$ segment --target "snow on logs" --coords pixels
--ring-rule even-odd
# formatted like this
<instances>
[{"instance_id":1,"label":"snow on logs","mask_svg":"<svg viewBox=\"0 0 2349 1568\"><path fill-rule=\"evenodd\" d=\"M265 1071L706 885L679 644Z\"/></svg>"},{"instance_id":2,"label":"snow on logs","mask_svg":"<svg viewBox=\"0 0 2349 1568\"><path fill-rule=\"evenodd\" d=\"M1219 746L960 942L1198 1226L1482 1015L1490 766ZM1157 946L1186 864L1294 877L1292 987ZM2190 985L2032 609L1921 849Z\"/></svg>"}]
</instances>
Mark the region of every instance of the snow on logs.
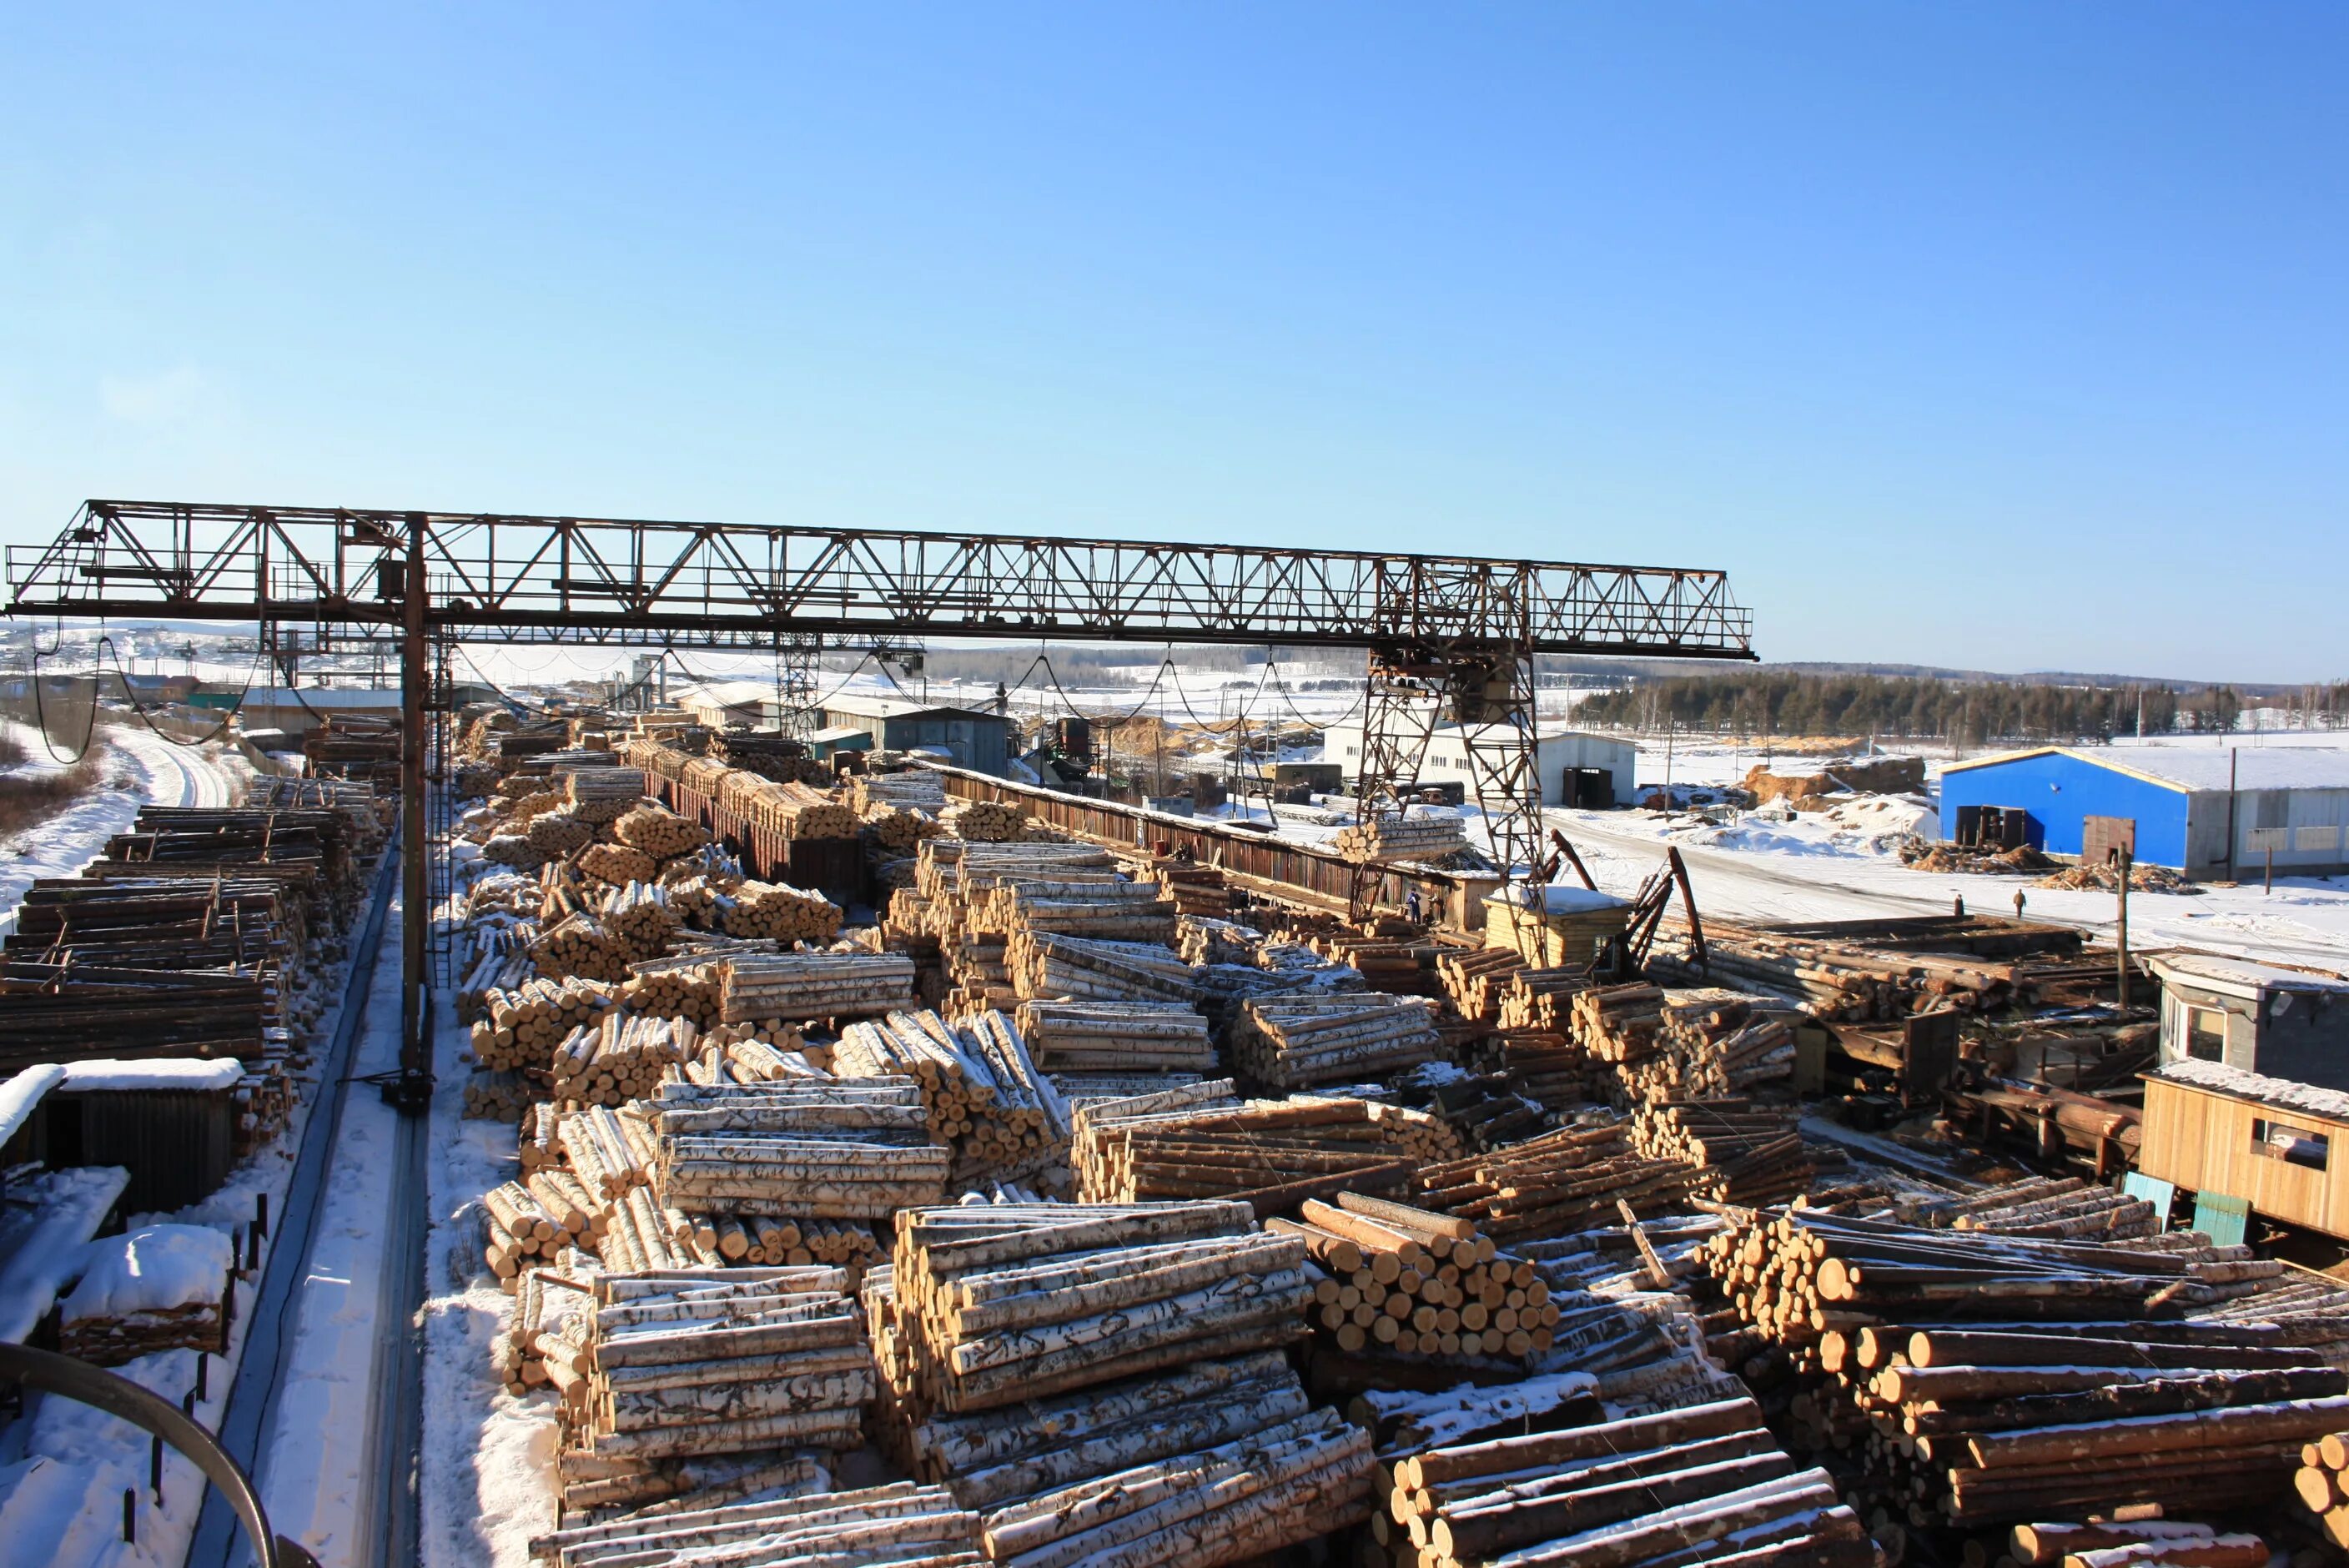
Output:
<instances>
[{"instance_id":1,"label":"snow on logs","mask_svg":"<svg viewBox=\"0 0 2349 1568\"><path fill-rule=\"evenodd\" d=\"M2261 1311L2264 1296L2296 1299L2279 1265L2189 1231L2135 1238L2123 1246L1975 1231L1915 1228L1882 1219L1770 1210L1708 1242L1702 1258L1732 1303L1762 1336L1826 1378L1795 1410L1818 1444L1855 1443L1866 1467L1854 1495L1896 1499L1930 1522L1974 1527L2156 1502L2173 1508L2234 1507L2281 1499L2304 1443L2349 1426L2349 1378L2339 1296L2306 1314Z\"/></svg>"},{"instance_id":2,"label":"snow on logs","mask_svg":"<svg viewBox=\"0 0 2349 1568\"><path fill-rule=\"evenodd\" d=\"M725 1022L780 1019L795 1021L864 1016L908 1006L914 999L915 966L911 958L896 954L831 953L792 953L736 955L721 961L721 1014Z\"/></svg>"},{"instance_id":3,"label":"snow on logs","mask_svg":"<svg viewBox=\"0 0 2349 1568\"><path fill-rule=\"evenodd\" d=\"M1367 992L1336 996L1272 995L1251 998L1243 1003L1230 1034L1237 1065L1261 1082L1281 1088L1362 1079L1434 1059L1440 1051L1432 1003L1421 998Z\"/></svg>"},{"instance_id":4,"label":"snow on logs","mask_svg":"<svg viewBox=\"0 0 2349 1568\"><path fill-rule=\"evenodd\" d=\"M1381 1494L1373 1519L1374 1534L1396 1562L1439 1568L1506 1560L1527 1567L1619 1568L1651 1559L1685 1560L1727 1534L1771 1543L1772 1560L1838 1568L1870 1568L1877 1550L1825 1470L1798 1468L1764 1429L1759 1406L1743 1396L1627 1418L1381 1453Z\"/></svg>"},{"instance_id":5,"label":"snow on logs","mask_svg":"<svg viewBox=\"0 0 2349 1568\"><path fill-rule=\"evenodd\" d=\"M657 1140L655 1175L661 1205L683 1213L708 1211L826 1221L874 1222L907 1207L938 1202L952 1160L950 1150L930 1142L919 1089L906 1079L812 1079L777 1081L754 1088L669 1083L647 1108Z\"/></svg>"}]
</instances>

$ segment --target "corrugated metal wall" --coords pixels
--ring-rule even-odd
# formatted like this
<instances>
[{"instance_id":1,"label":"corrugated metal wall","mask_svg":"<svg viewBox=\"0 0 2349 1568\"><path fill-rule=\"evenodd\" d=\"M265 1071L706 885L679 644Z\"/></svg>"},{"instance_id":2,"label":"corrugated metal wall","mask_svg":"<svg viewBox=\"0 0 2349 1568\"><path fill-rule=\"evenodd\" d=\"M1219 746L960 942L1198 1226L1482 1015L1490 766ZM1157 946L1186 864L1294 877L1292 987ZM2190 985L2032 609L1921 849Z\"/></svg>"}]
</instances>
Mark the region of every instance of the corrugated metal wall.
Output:
<instances>
[{"instance_id":1,"label":"corrugated metal wall","mask_svg":"<svg viewBox=\"0 0 2349 1568\"><path fill-rule=\"evenodd\" d=\"M2097 815L2134 819L2137 824L2136 857L2140 862L2185 869L2189 800L2186 792L2057 753L2042 753L1945 771L1940 779L1940 830L1943 839L1955 839L1960 807L1982 806L2023 810L2031 820L2030 845L2047 853L2075 856L2081 852L2085 817Z\"/></svg>"}]
</instances>

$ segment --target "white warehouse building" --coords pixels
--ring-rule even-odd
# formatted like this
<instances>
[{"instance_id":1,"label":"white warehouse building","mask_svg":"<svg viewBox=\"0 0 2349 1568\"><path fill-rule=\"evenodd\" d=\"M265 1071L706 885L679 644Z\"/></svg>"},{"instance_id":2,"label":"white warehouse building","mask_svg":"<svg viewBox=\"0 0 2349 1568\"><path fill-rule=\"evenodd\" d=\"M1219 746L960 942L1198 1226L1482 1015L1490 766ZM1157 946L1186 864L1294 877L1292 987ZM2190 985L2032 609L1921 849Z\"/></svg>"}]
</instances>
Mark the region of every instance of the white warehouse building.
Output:
<instances>
[{"instance_id":1,"label":"white warehouse building","mask_svg":"<svg viewBox=\"0 0 2349 1568\"><path fill-rule=\"evenodd\" d=\"M1626 807L1634 801L1638 752L1635 743L1588 731L1537 730L1535 761L1544 806ZM1420 781L1426 784L1458 782L1474 797L1474 781L1467 751L1472 731L1467 727L1446 724L1433 729L1422 762ZM1323 761L1339 764L1350 781L1359 777L1362 756L1362 727L1359 721L1330 727L1323 735Z\"/></svg>"}]
</instances>

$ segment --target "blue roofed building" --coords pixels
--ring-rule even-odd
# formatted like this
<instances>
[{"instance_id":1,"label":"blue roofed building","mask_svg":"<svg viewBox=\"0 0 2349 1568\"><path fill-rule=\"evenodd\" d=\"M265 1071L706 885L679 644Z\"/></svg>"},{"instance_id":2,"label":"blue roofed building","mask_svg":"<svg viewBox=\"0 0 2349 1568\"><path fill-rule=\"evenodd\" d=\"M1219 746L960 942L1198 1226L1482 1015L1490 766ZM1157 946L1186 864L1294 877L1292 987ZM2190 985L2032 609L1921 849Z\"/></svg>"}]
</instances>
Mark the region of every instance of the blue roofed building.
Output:
<instances>
[{"instance_id":1,"label":"blue roofed building","mask_svg":"<svg viewBox=\"0 0 2349 1568\"><path fill-rule=\"evenodd\" d=\"M2010 848L2023 843L2049 855L2102 861L2116 848L2129 847L2137 861L2174 868L2193 878L2227 879L2274 870L2303 876L2349 872L2349 749L2305 746L2195 746L2179 744L2079 748L2050 747L1985 757L1947 766L1940 774L1940 824L1942 838L1955 843Z\"/></svg>"}]
</instances>

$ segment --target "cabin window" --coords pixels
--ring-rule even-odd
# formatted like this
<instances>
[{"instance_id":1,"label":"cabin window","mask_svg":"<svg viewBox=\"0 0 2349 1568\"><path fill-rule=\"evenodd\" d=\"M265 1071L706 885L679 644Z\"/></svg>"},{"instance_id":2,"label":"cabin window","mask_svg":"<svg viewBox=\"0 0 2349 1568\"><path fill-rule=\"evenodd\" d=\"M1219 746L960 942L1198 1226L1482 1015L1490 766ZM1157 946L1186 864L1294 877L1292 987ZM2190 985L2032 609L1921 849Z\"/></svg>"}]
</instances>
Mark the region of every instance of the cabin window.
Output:
<instances>
[{"instance_id":1,"label":"cabin window","mask_svg":"<svg viewBox=\"0 0 2349 1568\"><path fill-rule=\"evenodd\" d=\"M2261 1118L2254 1120L2252 1127L2253 1151L2265 1157L2282 1160L2292 1164L2317 1171L2326 1170L2329 1148L2326 1135Z\"/></svg>"},{"instance_id":2,"label":"cabin window","mask_svg":"<svg viewBox=\"0 0 2349 1568\"><path fill-rule=\"evenodd\" d=\"M2216 1062L2223 1061L2226 1037L2225 1013L2220 1008L2187 1007L2187 1052L2191 1058Z\"/></svg>"}]
</instances>

